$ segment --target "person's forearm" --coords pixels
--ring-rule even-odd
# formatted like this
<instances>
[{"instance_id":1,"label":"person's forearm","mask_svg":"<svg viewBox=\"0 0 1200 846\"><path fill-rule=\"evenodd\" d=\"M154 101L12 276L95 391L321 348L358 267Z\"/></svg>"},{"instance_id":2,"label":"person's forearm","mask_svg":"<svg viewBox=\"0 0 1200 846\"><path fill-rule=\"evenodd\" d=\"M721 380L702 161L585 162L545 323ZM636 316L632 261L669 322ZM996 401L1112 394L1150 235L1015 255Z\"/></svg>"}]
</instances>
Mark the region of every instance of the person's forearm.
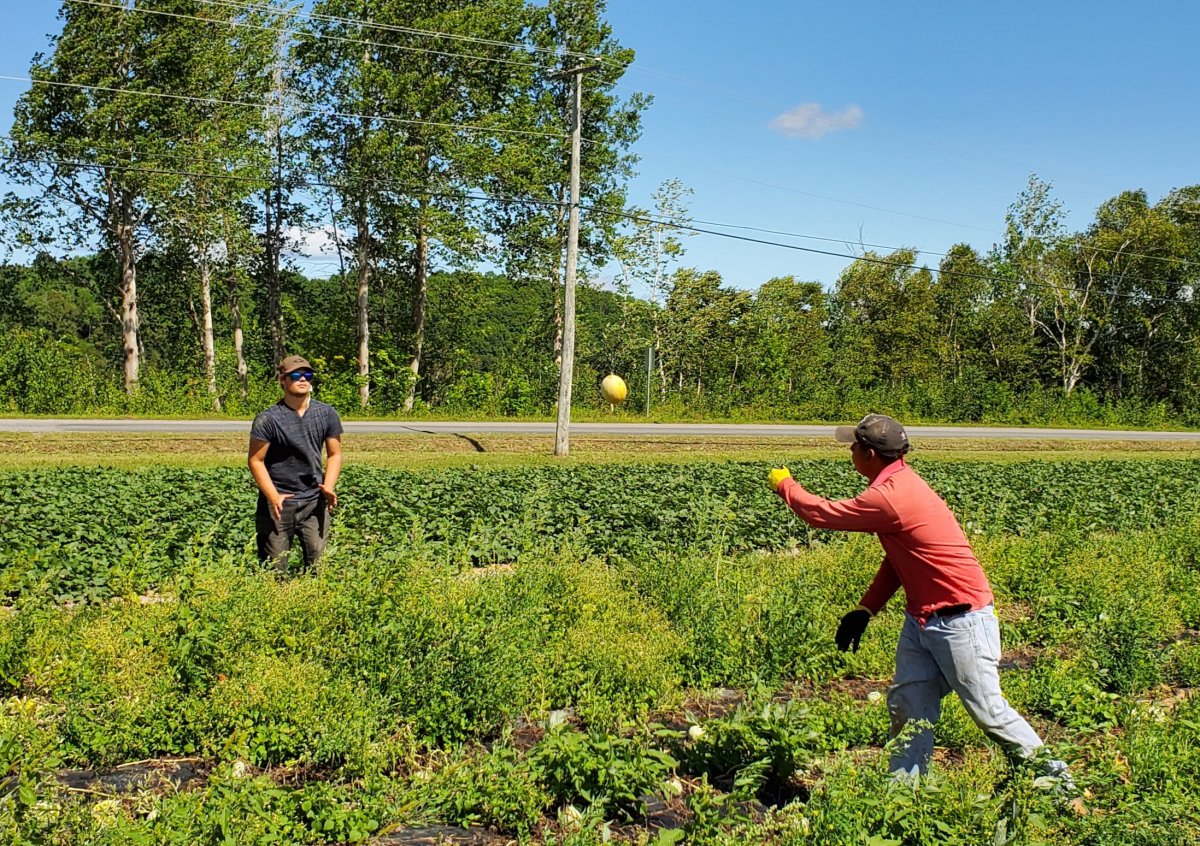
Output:
<instances>
[{"instance_id":1,"label":"person's forearm","mask_svg":"<svg viewBox=\"0 0 1200 846\"><path fill-rule=\"evenodd\" d=\"M885 557L882 562L871 584L860 600L860 605L874 615L879 613L887 602L901 587L900 579L889 559Z\"/></svg>"},{"instance_id":2,"label":"person's forearm","mask_svg":"<svg viewBox=\"0 0 1200 846\"><path fill-rule=\"evenodd\" d=\"M264 462L251 460L248 467L257 486L262 493L268 500L273 501L279 496L278 492L271 479Z\"/></svg>"},{"instance_id":3,"label":"person's forearm","mask_svg":"<svg viewBox=\"0 0 1200 846\"><path fill-rule=\"evenodd\" d=\"M325 486L330 490L335 489L342 465L342 454L339 452L328 457L325 475Z\"/></svg>"},{"instance_id":4,"label":"person's forearm","mask_svg":"<svg viewBox=\"0 0 1200 846\"><path fill-rule=\"evenodd\" d=\"M897 529L899 521L894 511L881 497L869 491L855 498L835 501L824 499L809 492L792 478L785 478L780 483L776 492L801 519L815 528L863 532L877 532Z\"/></svg>"}]
</instances>

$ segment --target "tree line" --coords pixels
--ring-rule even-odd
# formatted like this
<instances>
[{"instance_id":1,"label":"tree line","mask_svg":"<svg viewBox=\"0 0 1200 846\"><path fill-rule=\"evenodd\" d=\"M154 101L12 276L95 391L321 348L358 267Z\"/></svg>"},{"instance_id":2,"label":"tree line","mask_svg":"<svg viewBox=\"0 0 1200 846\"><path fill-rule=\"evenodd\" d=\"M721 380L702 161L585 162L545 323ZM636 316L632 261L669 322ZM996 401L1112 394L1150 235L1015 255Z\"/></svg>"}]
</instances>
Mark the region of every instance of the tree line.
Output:
<instances>
[{"instance_id":1,"label":"tree line","mask_svg":"<svg viewBox=\"0 0 1200 846\"><path fill-rule=\"evenodd\" d=\"M63 28L31 63L31 89L18 101L2 169L16 189L5 198L8 237L16 247L104 253L117 265L98 296L120 327L123 390L131 398L139 391L152 324L138 278L149 255L176 268L197 316L209 399L221 410L213 300L223 290L241 397L248 391L247 329L265 332L274 358L289 346L285 261L289 235L325 230L336 244L344 281L353 284L359 405L369 407L375 349L405 357L411 376L404 408L412 408L423 370L430 271L470 267L485 258L509 272L553 287L559 275L565 226L568 86L553 73L584 58L600 66L589 78L583 108L587 144L582 201L595 209L621 208L645 98L613 93L633 55L616 42L595 0L319 0L307 14L278 1L248 4L229 0L164 0L133 5L65 0L59 12ZM596 214L583 234L589 257L603 261L617 220Z\"/></svg>"},{"instance_id":2,"label":"tree line","mask_svg":"<svg viewBox=\"0 0 1200 846\"><path fill-rule=\"evenodd\" d=\"M619 45L595 0L319 0L307 14L273 1L165 0L132 6L64 0L61 31L32 63L30 90L19 100L0 164L13 189L3 203L7 246L35 259L0 266L0 407L27 412L253 410L272 397L271 362L298 350L319 365L321 395L346 411L384 414L428 408L457 413L546 414L555 401L562 328L561 281L566 229L569 90L556 71L587 60L601 67L585 77L582 253L585 277L616 267L612 285L581 290L575 382L580 404L601 404L594 386L609 371L631 383L631 410L844 420L871 409L929 419L1150 424L1200 421L1200 313L1195 298L1200 252L1200 185L1176 189L1156 202L1135 189L1103 202L1085 231L1069 232L1050 185L1034 177L1006 212L1006 237L985 253L959 243L930 267L911 249L861 249L835 282L773 278L752 291L731 287L716 272L684 266L688 190L675 179L660 187L647 211L626 208L645 96L615 93L633 53ZM323 232L339 268L328 278L308 278L288 264L289 241Z\"/></svg>"}]
</instances>

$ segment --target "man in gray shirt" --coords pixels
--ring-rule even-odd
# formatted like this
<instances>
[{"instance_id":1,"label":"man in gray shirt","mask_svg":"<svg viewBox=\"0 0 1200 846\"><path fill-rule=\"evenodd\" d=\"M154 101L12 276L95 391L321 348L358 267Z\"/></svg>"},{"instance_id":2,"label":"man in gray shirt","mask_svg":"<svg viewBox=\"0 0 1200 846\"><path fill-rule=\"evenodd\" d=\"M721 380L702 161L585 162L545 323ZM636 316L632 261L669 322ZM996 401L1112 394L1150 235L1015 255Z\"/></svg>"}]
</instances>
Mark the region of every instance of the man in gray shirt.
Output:
<instances>
[{"instance_id":1,"label":"man in gray shirt","mask_svg":"<svg viewBox=\"0 0 1200 846\"><path fill-rule=\"evenodd\" d=\"M259 491L256 515L257 548L260 561L274 563L281 575L287 575L287 560L294 536L299 535L306 567L312 566L324 550L329 532L329 512L338 504L335 488L342 464L341 438L343 430L339 415L332 407L311 397L314 370L307 360L292 354L278 364L278 376L283 392L281 400L255 417L250 434L248 465ZM322 471L322 447L327 455L327 466Z\"/></svg>"}]
</instances>

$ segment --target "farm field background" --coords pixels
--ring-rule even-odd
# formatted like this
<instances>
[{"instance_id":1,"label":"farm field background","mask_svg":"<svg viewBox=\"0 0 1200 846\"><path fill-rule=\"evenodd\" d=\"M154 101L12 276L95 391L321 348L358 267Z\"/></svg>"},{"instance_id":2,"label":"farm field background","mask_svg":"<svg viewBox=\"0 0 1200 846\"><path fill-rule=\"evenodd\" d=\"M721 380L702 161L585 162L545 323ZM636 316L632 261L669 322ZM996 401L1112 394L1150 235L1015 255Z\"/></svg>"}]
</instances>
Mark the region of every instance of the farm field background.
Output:
<instances>
[{"instance_id":1,"label":"farm field background","mask_svg":"<svg viewBox=\"0 0 1200 846\"><path fill-rule=\"evenodd\" d=\"M836 653L831 632L876 570L876 540L812 531L790 515L763 484L768 465L786 460L799 481L825 496L849 496L861 487L841 450L809 443L660 443L637 447L595 438L565 465L530 458L535 441L492 439L483 446L363 441L343 477L331 551L316 570L280 583L253 562L252 487L241 462L242 438L165 438L124 446L108 440L6 436L7 467L0 471L0 830L11 843L271 843L412 842L419 833L471 841L891 844L963 843L1192 844L1200 833L1200 574L1199 467L1190 448L1047 444L924 445L913 461L963 520L996 590L1005 644L1004 692L1073 767L1091 813L1071 814L1028 773L1014 774L951 698L939 726L935 773L914 791L887 782L885 693L901 617L898 599L870 626L859 654Z\"/></svg>"}]
</instances>

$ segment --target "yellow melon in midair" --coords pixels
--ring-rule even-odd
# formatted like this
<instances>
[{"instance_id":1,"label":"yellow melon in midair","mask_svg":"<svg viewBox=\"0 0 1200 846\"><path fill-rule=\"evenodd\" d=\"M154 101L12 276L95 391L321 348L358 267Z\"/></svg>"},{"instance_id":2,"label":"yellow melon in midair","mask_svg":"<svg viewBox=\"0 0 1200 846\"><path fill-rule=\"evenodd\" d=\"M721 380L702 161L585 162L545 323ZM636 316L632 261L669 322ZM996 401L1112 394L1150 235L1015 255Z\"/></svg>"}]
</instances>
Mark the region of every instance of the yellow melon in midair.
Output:
<instances>
[{"instance_id":1,"label":"yellow melon in midair","mask_svg":"<svg viewBox=\"0 0 1200 846\"><path fill-rule=\"evenodd\" d=\"M622 378L614 374L610 374L603 379L600 387L602 395L606 402L616 405L624 402L627 396L628 390L626 384Z\"/></svg>"}]
</instances>

